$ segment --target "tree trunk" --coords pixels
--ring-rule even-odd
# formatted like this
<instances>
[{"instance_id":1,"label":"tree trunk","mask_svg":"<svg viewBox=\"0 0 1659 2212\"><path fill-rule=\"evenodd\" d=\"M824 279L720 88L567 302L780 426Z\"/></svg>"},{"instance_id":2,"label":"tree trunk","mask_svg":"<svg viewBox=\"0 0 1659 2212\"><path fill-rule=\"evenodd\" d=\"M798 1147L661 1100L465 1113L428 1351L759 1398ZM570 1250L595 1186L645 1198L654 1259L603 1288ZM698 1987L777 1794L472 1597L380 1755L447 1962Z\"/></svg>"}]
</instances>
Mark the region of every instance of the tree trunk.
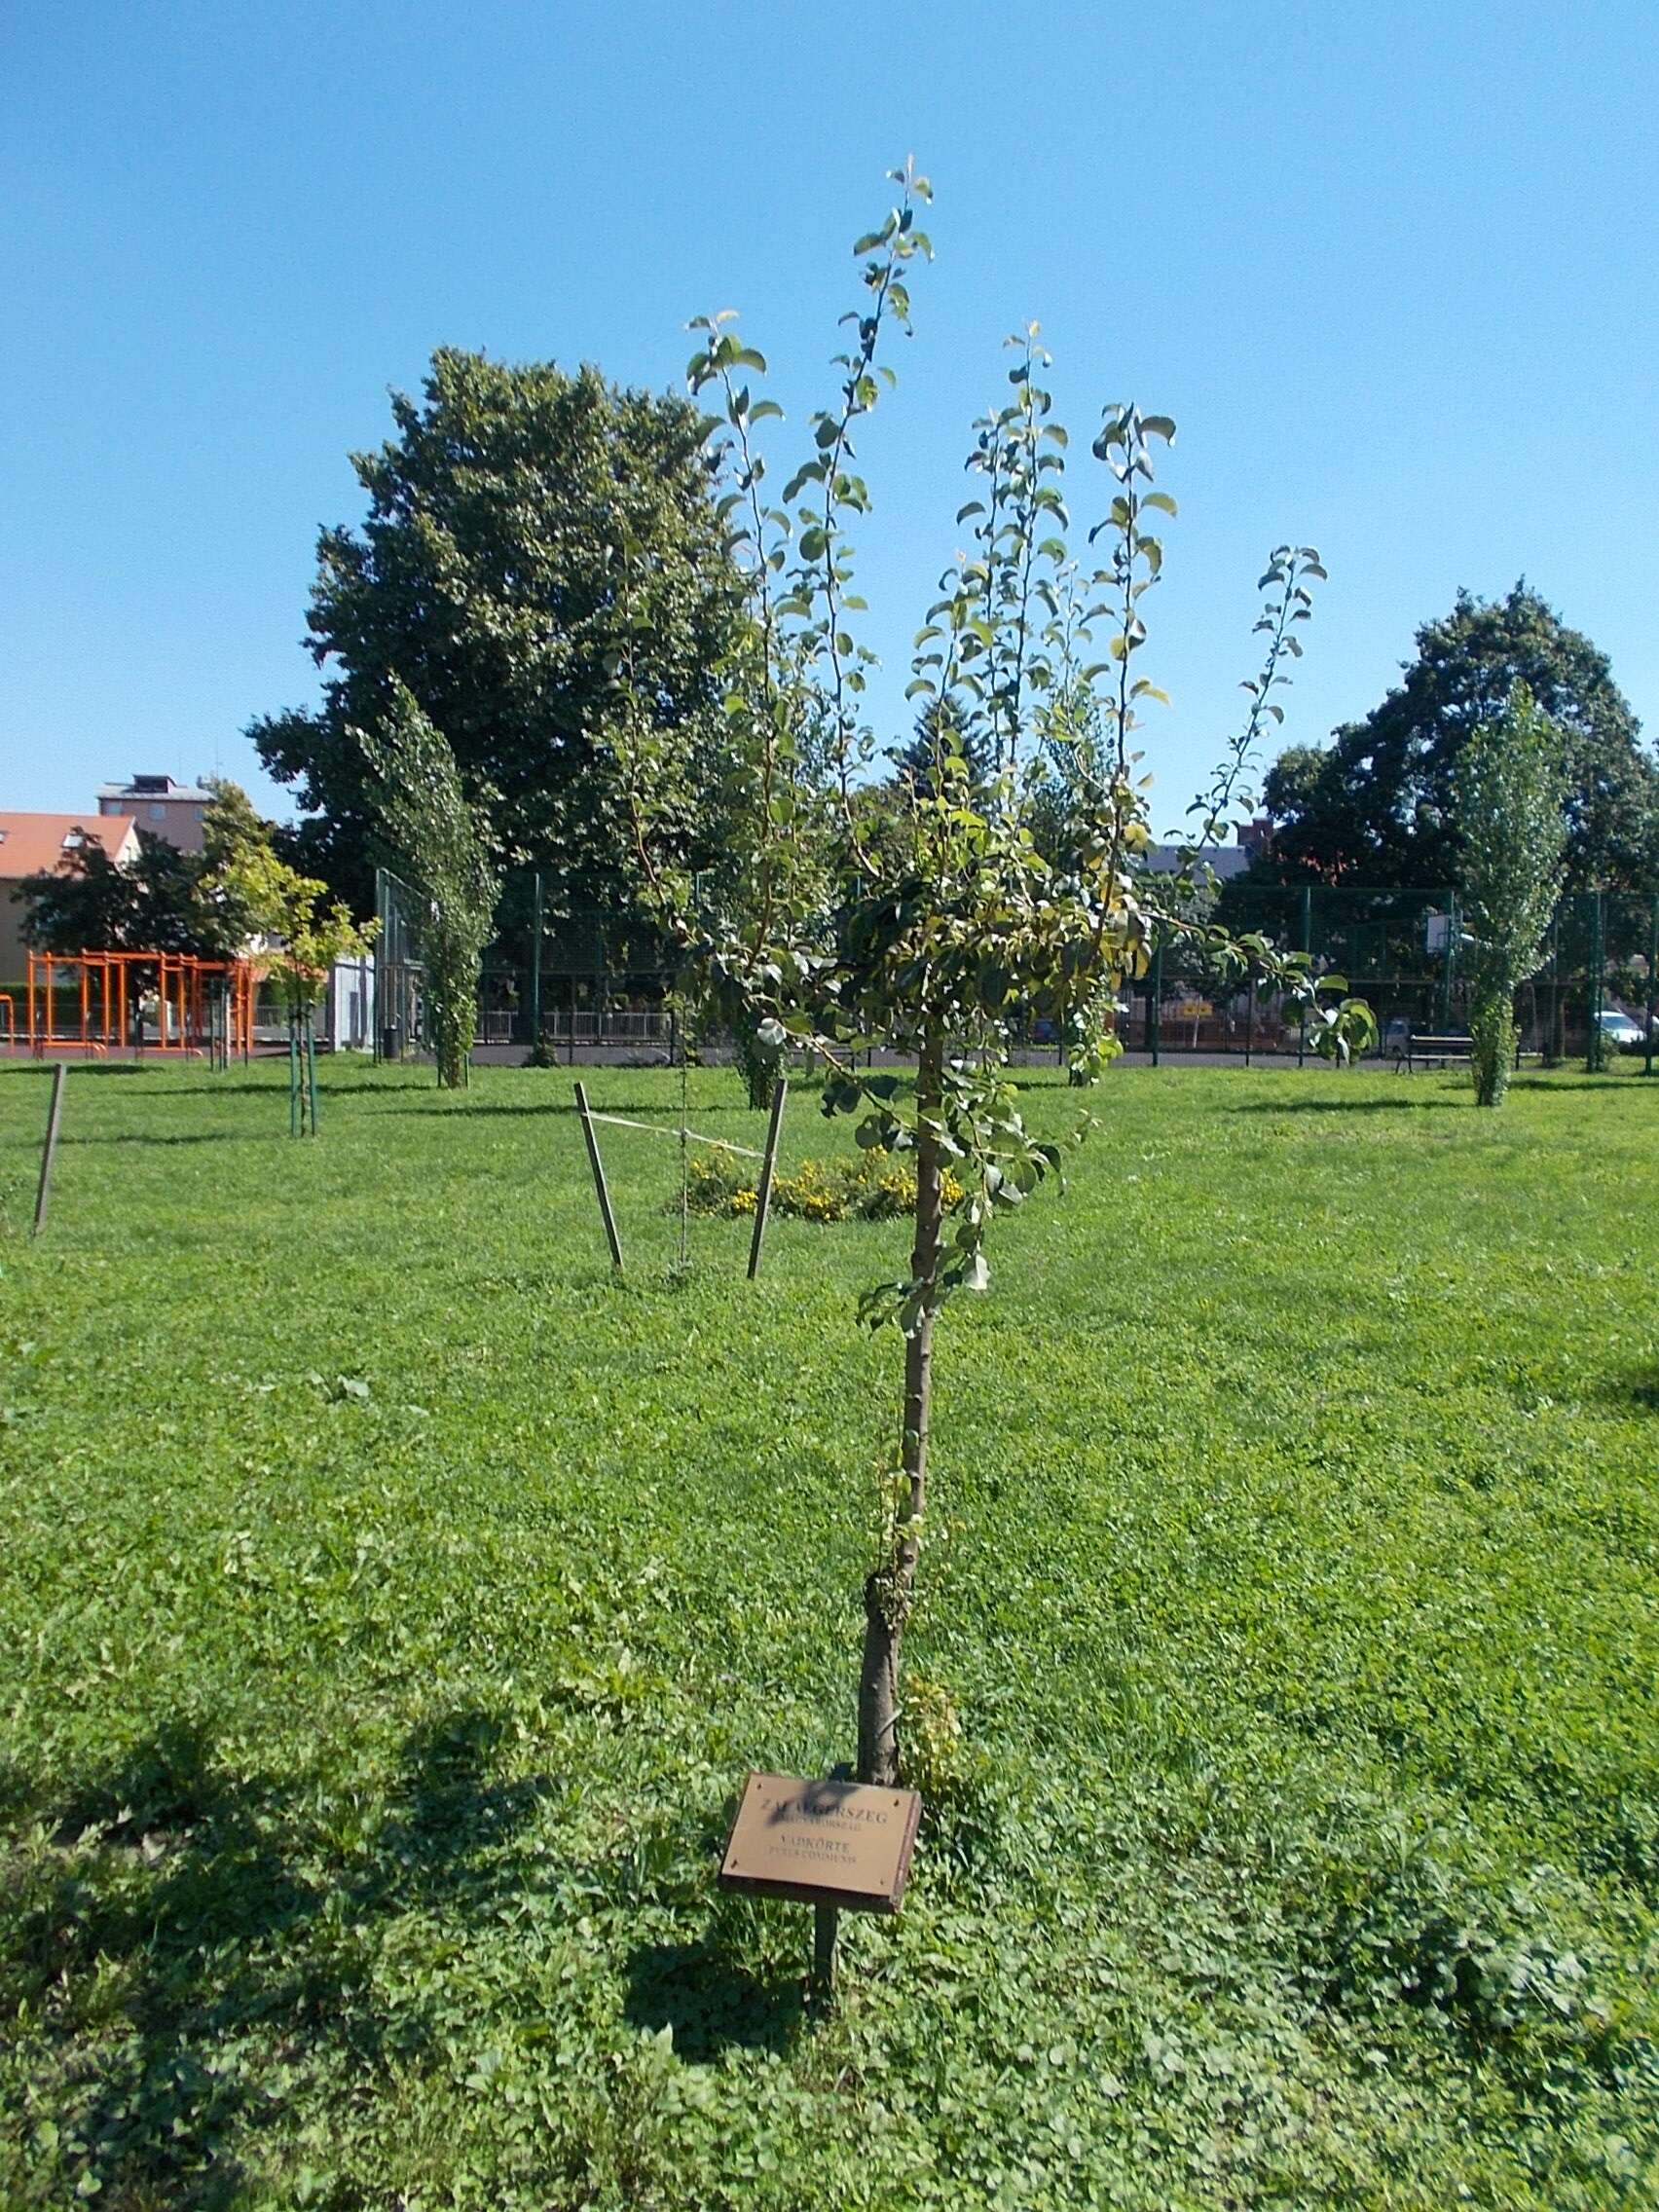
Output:
<instances>
[{"instance_id":1,"label":"tree trunk","mask_svg":"<svg viewBox=\"0 0 1659 2212\"><path fill-rule=\"evenodd\" d=\"M899 1779L899 1685L903 1638L911 1606L926 1499L933 1347L942 1219L941 1150L928 1124L940 1109L944 1039L930 1031L925 1040L918 1067L915 1234L911 1265L912 1279L922 1286L920 1312L914 1332L906 1339L900 1500L887 1553L865 1584L866 1625L859 1696L859 1780L892 1788Z\"/></svg>"},{"instance_id":2,"label":"tree trunk","mask_svg":"<svg viewBox=\"0 0 1659 2212\"><path fill-rule=\"evenodd\" d=\"M1513 1012L1513 989L1505 982L1478 985L1470 1015L1470 1029L1473 1042L1472 1061L1477 1106L1497 1109L1505 1099L1515 1060L1517 1034Z\"/></svg>"}]
</instances>

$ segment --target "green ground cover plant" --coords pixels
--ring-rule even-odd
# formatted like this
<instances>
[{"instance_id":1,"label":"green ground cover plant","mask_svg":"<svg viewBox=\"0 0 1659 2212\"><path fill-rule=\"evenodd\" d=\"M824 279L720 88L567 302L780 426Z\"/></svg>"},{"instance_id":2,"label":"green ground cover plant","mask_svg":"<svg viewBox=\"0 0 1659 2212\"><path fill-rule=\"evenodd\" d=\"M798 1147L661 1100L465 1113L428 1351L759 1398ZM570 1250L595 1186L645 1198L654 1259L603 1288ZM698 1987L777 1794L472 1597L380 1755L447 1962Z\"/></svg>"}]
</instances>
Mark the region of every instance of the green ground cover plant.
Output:
<instances>
[{"instance_id":1,"label":"green ground cover plant","mask_svg":"<svg viewBox=\"0 0 1659 2212\"><path fill-rule=\"evenodd\" d=\"M903 1222L775 1220L760 1284L743 1280L747 1221L699 1218L682 1273L672 1148L637 1131L603 1131L630 1274L611 1279L566 1074L480 1069L464 1094L345 1062L323 1068L325 1146L287 1145L284 1069L74 1069L47 1235L27 1238L48 1083L32 1066L0 1067L0 2197L19 2207L1596 2207L1650 2204L1659 2186L1658 1323L1659 1099L1639 1078L1520 1077L1496 1118L1453 1075L1115 1068L1093 1102L1113 1140L1076 1155L1070 1190L1003 1237L996 1298L967 1307L946 1346L934 1534L911 1636L931 1800L903 1915L843 1924L843 2001L822 2027L802 2013L808 1915L715 1891L716 1852L744 1768L824 1771L854 1739L847 1665L894 1413L887 1359L856 1320L857 1292L900 1259ZM674 1122L679 1076L584 1070L597 1109ZM695 1125L754 1146L760 1124L730 1070L691 1076ZM1058 1138L1078 1112L1057 1072L1022 1076L1032 1126ZM789 1119L782 1167L825 1158L846 1124Z\"/></svg>"}]
</instances>

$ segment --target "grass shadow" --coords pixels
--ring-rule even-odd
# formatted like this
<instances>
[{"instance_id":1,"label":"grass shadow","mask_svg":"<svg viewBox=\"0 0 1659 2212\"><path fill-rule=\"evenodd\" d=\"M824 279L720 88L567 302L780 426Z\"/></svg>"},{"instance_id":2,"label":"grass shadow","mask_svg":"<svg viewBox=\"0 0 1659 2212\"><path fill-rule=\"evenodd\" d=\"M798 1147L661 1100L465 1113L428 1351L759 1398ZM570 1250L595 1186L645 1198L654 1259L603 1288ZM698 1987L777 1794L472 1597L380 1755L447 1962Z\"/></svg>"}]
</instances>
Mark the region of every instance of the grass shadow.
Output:
<instances>
[{"instance_id":1,"label":"grass shadow","mask_svg":"<svg viewBox=\"0 0 1659 2212\"><path fill-rule=\"evenodd\" d=\"M250 2099L252 2083L215 2063L221 2039L265 2023L305 2019L308 1993L294 1936L323 1907L323 1893L291 1870L279 1841L286 1791L278 1784L227 1772L200 1725L173 1721L83 1780L64 1801L54 1838L61 1855L25 1900L16 1969L22 1983L57 1989L58 2003L43 2014L70 2073L98 1984L116 1992L125 2032L109 2040L74 2116L78 2181L91 2176L106 2203L186 2203L199 2212L221 2212L240 2199L242 2175L230 2142Z\"/></svg>"},{"instance_id":2,"label":"grass shadow","mask_svg":"<svg viewBox=\"0 0 1659 2212\"><path fill-rule=\"evenodd\" d=\"M203 1083L168 1087L167 1097L282 1095L281 1076L288 1063L278 1054L260 1063L275 1070L271 1081L259 1082L222 1078ZM402 1081L390 1077L381 1080L333 1081L329 1074L326 1059L318 1067L318 1089L322 1094L334 1097L361 1094L377 1095L435 1088L428 1082Z\"/></svg>"},{"instance_id":3,"label":"grass shadow","mask_svg":"<svg viewBox=\"0 0 1659 2212\"><path fill-rule=\"evenodd\" d=\"M718 1916L703 1936L686 1943L643 1945L630 1960L623 2017L634 2027L653 2033L671 2027L676 2054L689 2063L710 2063L733 2046L783 2054L796 2042L804 2017L805 1991L803 1977L759 1977L737 1957Z\"/></svg>"},{"instance_id":4,"label":"grass shadow","mask_svg":"<svg viewBox=\"0 0 1659 2212\"><path fill-rule=\"evenodd\" d=\"M1218 1110L1231 1114L1264 1115L1313 1114L1336 1115L1374 1112L1461 1111L1472 1102L1472 1094L1461 1090L1456 1096L1438 1095L1426 1096L1419 1092L1388 1097L1314 1098L1252 1100L1223 1104Z\"/></svg>"},{"instance_id":5,"label":"grass shadow","mask_svg":"<svg viewBox=\"0 0 1659 2212\"><path fill-rule=\"evenodd\" d=\"M1599 1394L1604 1402L1626 1410L1659 1414L1659 1370L1606 1379Z\"/></svg>"},{"instance_id":6,"label":"grass shadow","mask_svg":"<svg viewBox=\"0 0 1659 2212\"><path fill-rule=\"evenodd\" d=\"M1570 1076L1551 1071L1513 1075L1510 1084L1511 1091L1557 1092L1578 1090L1602 1091L1613 1087L1621 1087L1633 1080L1644 1080L1638 1071L1609 1071L1596 1075L1581 1073Z\"/></svg>"},{"instance_id":7,"label":"grass shadow","mask_svg":"<svg viewBox=\"0 0 1659 2212\"><path fill-rule=\"evenodd\" d=\"M388 1116L418 1116L449 1115L463 1118L499 1117L518 1118L557 1115L575 1116L574 1102L567 1100L533 1101L526 1103L504 1103L473 1104L465 1102L455 1094L433 1091L427 1102L392 1105L384 1109Z\"/></svg>"},{"instance_id":8,"label":"grass shadow","mask_svg":"<svg viewBox=\"0 0 1659 2212\"><path fill-rule=\"evenodd\" d=\"M66 1135L61 1139L62 1149L79 1148L96 1149L111 1146L162 1146L166 1147L217 1143L235 1143L263 1142L275 1132L267 1130L214 1130L172 1132L153 1132L131 1131L103 1135Z\"/></svg>"},{"instance_id":9,"label":"grass shadow","mask_svg":"<svg viewBox=\"0 0 1659 2212\"><path fill-rule=\"evenodd\" d=\"M428 1102L387 1106L387 1115L452 1115L460 1117L518 1117L556 1116L576 1117L573 1099L557 1097L521 1103L496 1102L472 1104L461 1096L433 1091ZM655 1099L629 1101L590 1101L595 1120L603 1124L607 1115L674 1116L679 1106L661 1095ZM741 1113L756 1124L760 1118L739 1103L718 1104L693 1105L691 1114L705 1117ZM671 1124L666 1119L657 1124L668 1130Z\"/></svg>"},{"instance_id":10,"label":"grass shadow","mask_svg":"<svg viewBox=\"0 0 1659 2212\"><path fill-rule=\"evenodd\" d=\"M502 1853L560 1785L550 1774L507 1780L493 1776L498 1754L507 1735L504 1721L480 1708L467 1707L420 1724L403 1745L403 1777L376 1848L384 1869L396 1866L395 1878L386 1872L359 1886L359 1897L367 1909L389 1902L391 1891L428 1900L459 1900L484 1907L524 1883L523 1867Z\"/></svg>"},{"instance_id":11,"label":"grass shadow","mask_svg":"<svg viewBox=\"0 0 1659 2212\"><path fill-rule=\"evenodd\" d=\"M12 1068L15 1072L48 1075L58 1065L65 1065L79 1076L99 1079L146 1074L154 1064L136 1061L75 1057L36 1060L30 1055L22 1054L12 1060L0 1057L0 1074Z\"/></svg>"},{"instance_id":12,"label":"grass shadow","mask_svg":"<svg viewBox=\"0 0 1659 2212\"><path fill-rule=\"evenodd\" d=\"M423 2055L434 2036L421 2005L388 2015L372 1985L377 1928L416 1910L481 1918L534 1877L515 1840L554 1783L549 1777L505 1781L493 1772L506 1731L498 1717L470 1707L426 1721L410 1735L369 1862L348 1859L317 1825L318 1800L303 1780L250 1774L221 1755L209 1732L196 1721L167 1722L70 1787L48 1819L51 1846L29 1869L13 1914L16 1935L2 1968L8 2010L21 2002L41 2023L66 2151L62 2201L91 2174L100 2202L221 2212L245 2201L245 2149L281 2116L263 2090L265 2068L281 2047L326 2048L326 2063L344 2079ZM350 1944L314 1933L332 1912L355 1932ZM6 1774L8 1802L37 1798L18 1774Z\"/></svg>"}]
</instances>

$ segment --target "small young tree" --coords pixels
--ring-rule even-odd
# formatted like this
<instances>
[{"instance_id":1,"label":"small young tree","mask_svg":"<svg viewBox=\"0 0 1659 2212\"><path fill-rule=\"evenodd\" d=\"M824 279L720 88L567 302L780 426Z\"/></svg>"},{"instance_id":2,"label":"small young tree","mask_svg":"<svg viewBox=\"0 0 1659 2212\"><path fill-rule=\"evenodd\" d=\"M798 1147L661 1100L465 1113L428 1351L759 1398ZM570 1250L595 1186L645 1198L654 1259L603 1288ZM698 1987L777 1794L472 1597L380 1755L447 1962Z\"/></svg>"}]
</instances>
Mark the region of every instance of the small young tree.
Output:
<instances>
[{"instance_id":1,"label":"small young tree","mask_svg":"<svg viewBox=\"0 0 1659 2212\"><path fill-rule=\"evenodd\" d=\"M353 732L371 771L368 790L387 844L427 909L422 936L428 1004L433 1015L439 1086L454 1088L464 1085L476 1022L481 956L490 940L501 885L486 809L465 797L453 750L399 679L392 679L388 705L376 730Z\"/></svg>"},{"instance_id":2,"label":"small young tree","mask_svg":"<svg viewBox=\"0 0 1659 2212\"><path fill-rule=\"evenodd\" d=\"M1149 525L1175 503L1153 484L1153 450L1173 440L1174 423L1127 404L1108 406L1092 449L1112 477L1105 565L1083 576L1070 562L1060 483L1068 442L1038 378L1046 362L1033 325L1013 341L1012 399L975 426L970 549L952 566L917 641L914 682L930 752L873 819L862 774L875 748L861 712L868 652L854 639L850 522L870 504L855 466L854 434L893 374L878 356L887 331L908 328L910 265L932 253L915 214L929 188L908 166L893 173L901 199L878 229L858 242L865 301L852 315L837 402L812 418L812 451L771 505L752 431L777 406L750 395L766 363L717 316L698 320L691 388L719 400L735 554L749 569L750 618L726 669L728 728L755 793L749 877L724 912L698 899L676 852L674 812L660 797L647 700L620 656L611 722L643 884L696 964L762 1014L760 1037L776 1051L793 1039L825 1065L824 1112L858 1115L858 1143L914 1155L916 1192L908 1271L863 1299L867 1322L897 1325L903 1342L903 1400L876 1557L866 1580L858 1709L858 1771L865 1782L893 1783L900 1770L900 1666L927 1522L935 1325L951 1296L987 1286L987 1231L1059 1167L1059 1150L1028 1130L1007 1070L1013 1032L1039 1000L1070 1009L1073 1069L1092 1075L1117 1045L1101 1016L1125 979L1145 973L1159 929L1224 950L1221 932L1164 908L1160 881L1134 866L1152 841L1134 741L1143 702L1163 696L1136 671L1163 549ZM1268 568L1276 648L1252 689L1254 730L1322 570L1309 550L1278 549ZM1061 829L1047 852L1039 843L1035 761L1085 727L1098 731L1094 756L1072 761ZM834 824L834 863L825 871L798 866L800 818L824 813ZM1306 984L1307 962L1253 940L1257 965L1288 985ZM914 1088L867 1064L871 1048L915 1061ZM1218 822L1249 746L1200 807ZM945 1168L964 1195L946 1206Z\"/></svg>"},{"instance_id":3,"label":"small young tree","mask_svg":"<svg viewBox=\"0 0 1659 2212\"><path fill-rule=\"evenodd\" d=\"M1458 765L1456 792L1466 910L1475 940L1470 960L1472 1058L1478 1105L1496 1108L1506 1095L1516 1051L1515 993L1535 971L1564 879L1567 848L1566 746L1561 730L1539 707L1526 682L1516 682L1501 717L1481 722L1468 739Z\"/></svg>"},{"instance_id":4,"label":"small young tree","mask_svg":"<svg viewBox=\"0 0 1659 2212\"><path fill-rule=\"evenodd\" d=\"M319 879L307 877L278 858L262 832L231 842L215 872L225 904L247 918L254 934L273 941L260 955L267 975L276 986L287 1019L291 1043L311 1054L314 1008L325 992L336 963L365 955L373 943L376 924L358 925L340 900L325 905L329 887ZM302 1085L299 1127L305 1129L309 1091Z\"/></svg>"}]
</instances>

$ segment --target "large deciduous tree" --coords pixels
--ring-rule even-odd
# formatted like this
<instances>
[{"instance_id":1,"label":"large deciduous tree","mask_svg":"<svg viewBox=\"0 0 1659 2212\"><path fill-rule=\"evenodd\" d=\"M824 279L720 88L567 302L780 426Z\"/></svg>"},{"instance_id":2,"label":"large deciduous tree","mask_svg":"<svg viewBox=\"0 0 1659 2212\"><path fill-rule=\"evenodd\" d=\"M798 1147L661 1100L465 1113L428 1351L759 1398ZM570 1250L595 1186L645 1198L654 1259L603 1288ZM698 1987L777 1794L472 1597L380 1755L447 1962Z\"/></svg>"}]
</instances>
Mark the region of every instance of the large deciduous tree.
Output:
<instances>
[{"instance_id":1,"label":"large deciduous tree","mask_svg":"<svg viewBox=\"0 0 1659 2212\"><path fill-rule=\"evenodd\" d=\"M1267 775L1264 796L1278 825L1269 866L1291 880L1436 887L1459 883L1465 859L1456 802L1458 765L1476 728L1498 721L1519 682L1563 735L1566 779L1567 888L1659 889L1659 769L1641 738L1639 721L1613 681L1606 657L1522 581L1503 599L1487 602L1461 592L1448 616L1422 625L1402 682L1361 721L1340 727L1326 750L1296 748L1283 753Z\"/></svg>"},{"instance_id":2,"label":"large deciduous tree","mask_svg":"<svg viewBox=\"0 0 1659 2212\"><path fill-rule=\"evenodd\" d=\"M367 763L353 731L375 726L396 677L448 744L467 797L492 790L495 834L504 856L544 867L550 912L587 908L624 916L632 907L612 757L601 738L615 658L627 638L643 704L689 796L679 823L680 850L693 862L719 809L699 803L720 782L722 730L717 671L727 649L742 592L716 507L714 468L699 412L683 399L614 387L590 366L571 375L551 364L509 365L448 348L434 353L422 399L393 395L394 436L351 461L370 506L363 525L323 530L308 619L310 649L324 678L321 708L258 719L249 731L270 773L295 788L305 815L296 856L366 907L370 850L378 825ZM638 550L626 573L617 549L626 541Z\"/></svg>"},{"instance_id":3,"label":"large deciduous tree","mask_svg":"<svg viewBox=\"0 0 1659 2212\"><path fill-rule=\"evenodd\" d=\"M59 866L22 878L11 897L24 908L18 930L24 943L36 950L56 955L107 950L196 950L189 880L180 867L182 856L161 838L139 829L135 860L119 866L100 845L89 842L68 855Z\"/></svg>"},{"instance_id":4,"label":"large deciduous tree","mask_svg":"<svg viewBox=\"0 0 1659 2212\"><path fill-rule=\"evenodd\" d=\"M1537 706L1526 684L1518 682L1501 715L1477 726L1458 758L1456 796L1467 917L1474 942L1467 964L1472 982L1470 1021L1477 1103L1497 1107L1506 1093L1516 1047L1514 994L1535 970L1561 887L1567 843L1564 804L1567 791L1563 733Z\"/></svg>"},{"instance_id":5,"label":"large deciduous tree","mask_svg":"<svg viewBox=\"0 0 1659 2212\"><path fill-rule=\"evenodd\" d=\"M375 729L357 734L373 775L368 790L394 863L416 892L424 909L420 930L427 999L433 1017L439 1085L453 1089L464 1084L476 1017L481 956L490 939L500 884L485 807L467 800L450 744L395 678L386 711Z\"/></svg>"}]
</instances>

